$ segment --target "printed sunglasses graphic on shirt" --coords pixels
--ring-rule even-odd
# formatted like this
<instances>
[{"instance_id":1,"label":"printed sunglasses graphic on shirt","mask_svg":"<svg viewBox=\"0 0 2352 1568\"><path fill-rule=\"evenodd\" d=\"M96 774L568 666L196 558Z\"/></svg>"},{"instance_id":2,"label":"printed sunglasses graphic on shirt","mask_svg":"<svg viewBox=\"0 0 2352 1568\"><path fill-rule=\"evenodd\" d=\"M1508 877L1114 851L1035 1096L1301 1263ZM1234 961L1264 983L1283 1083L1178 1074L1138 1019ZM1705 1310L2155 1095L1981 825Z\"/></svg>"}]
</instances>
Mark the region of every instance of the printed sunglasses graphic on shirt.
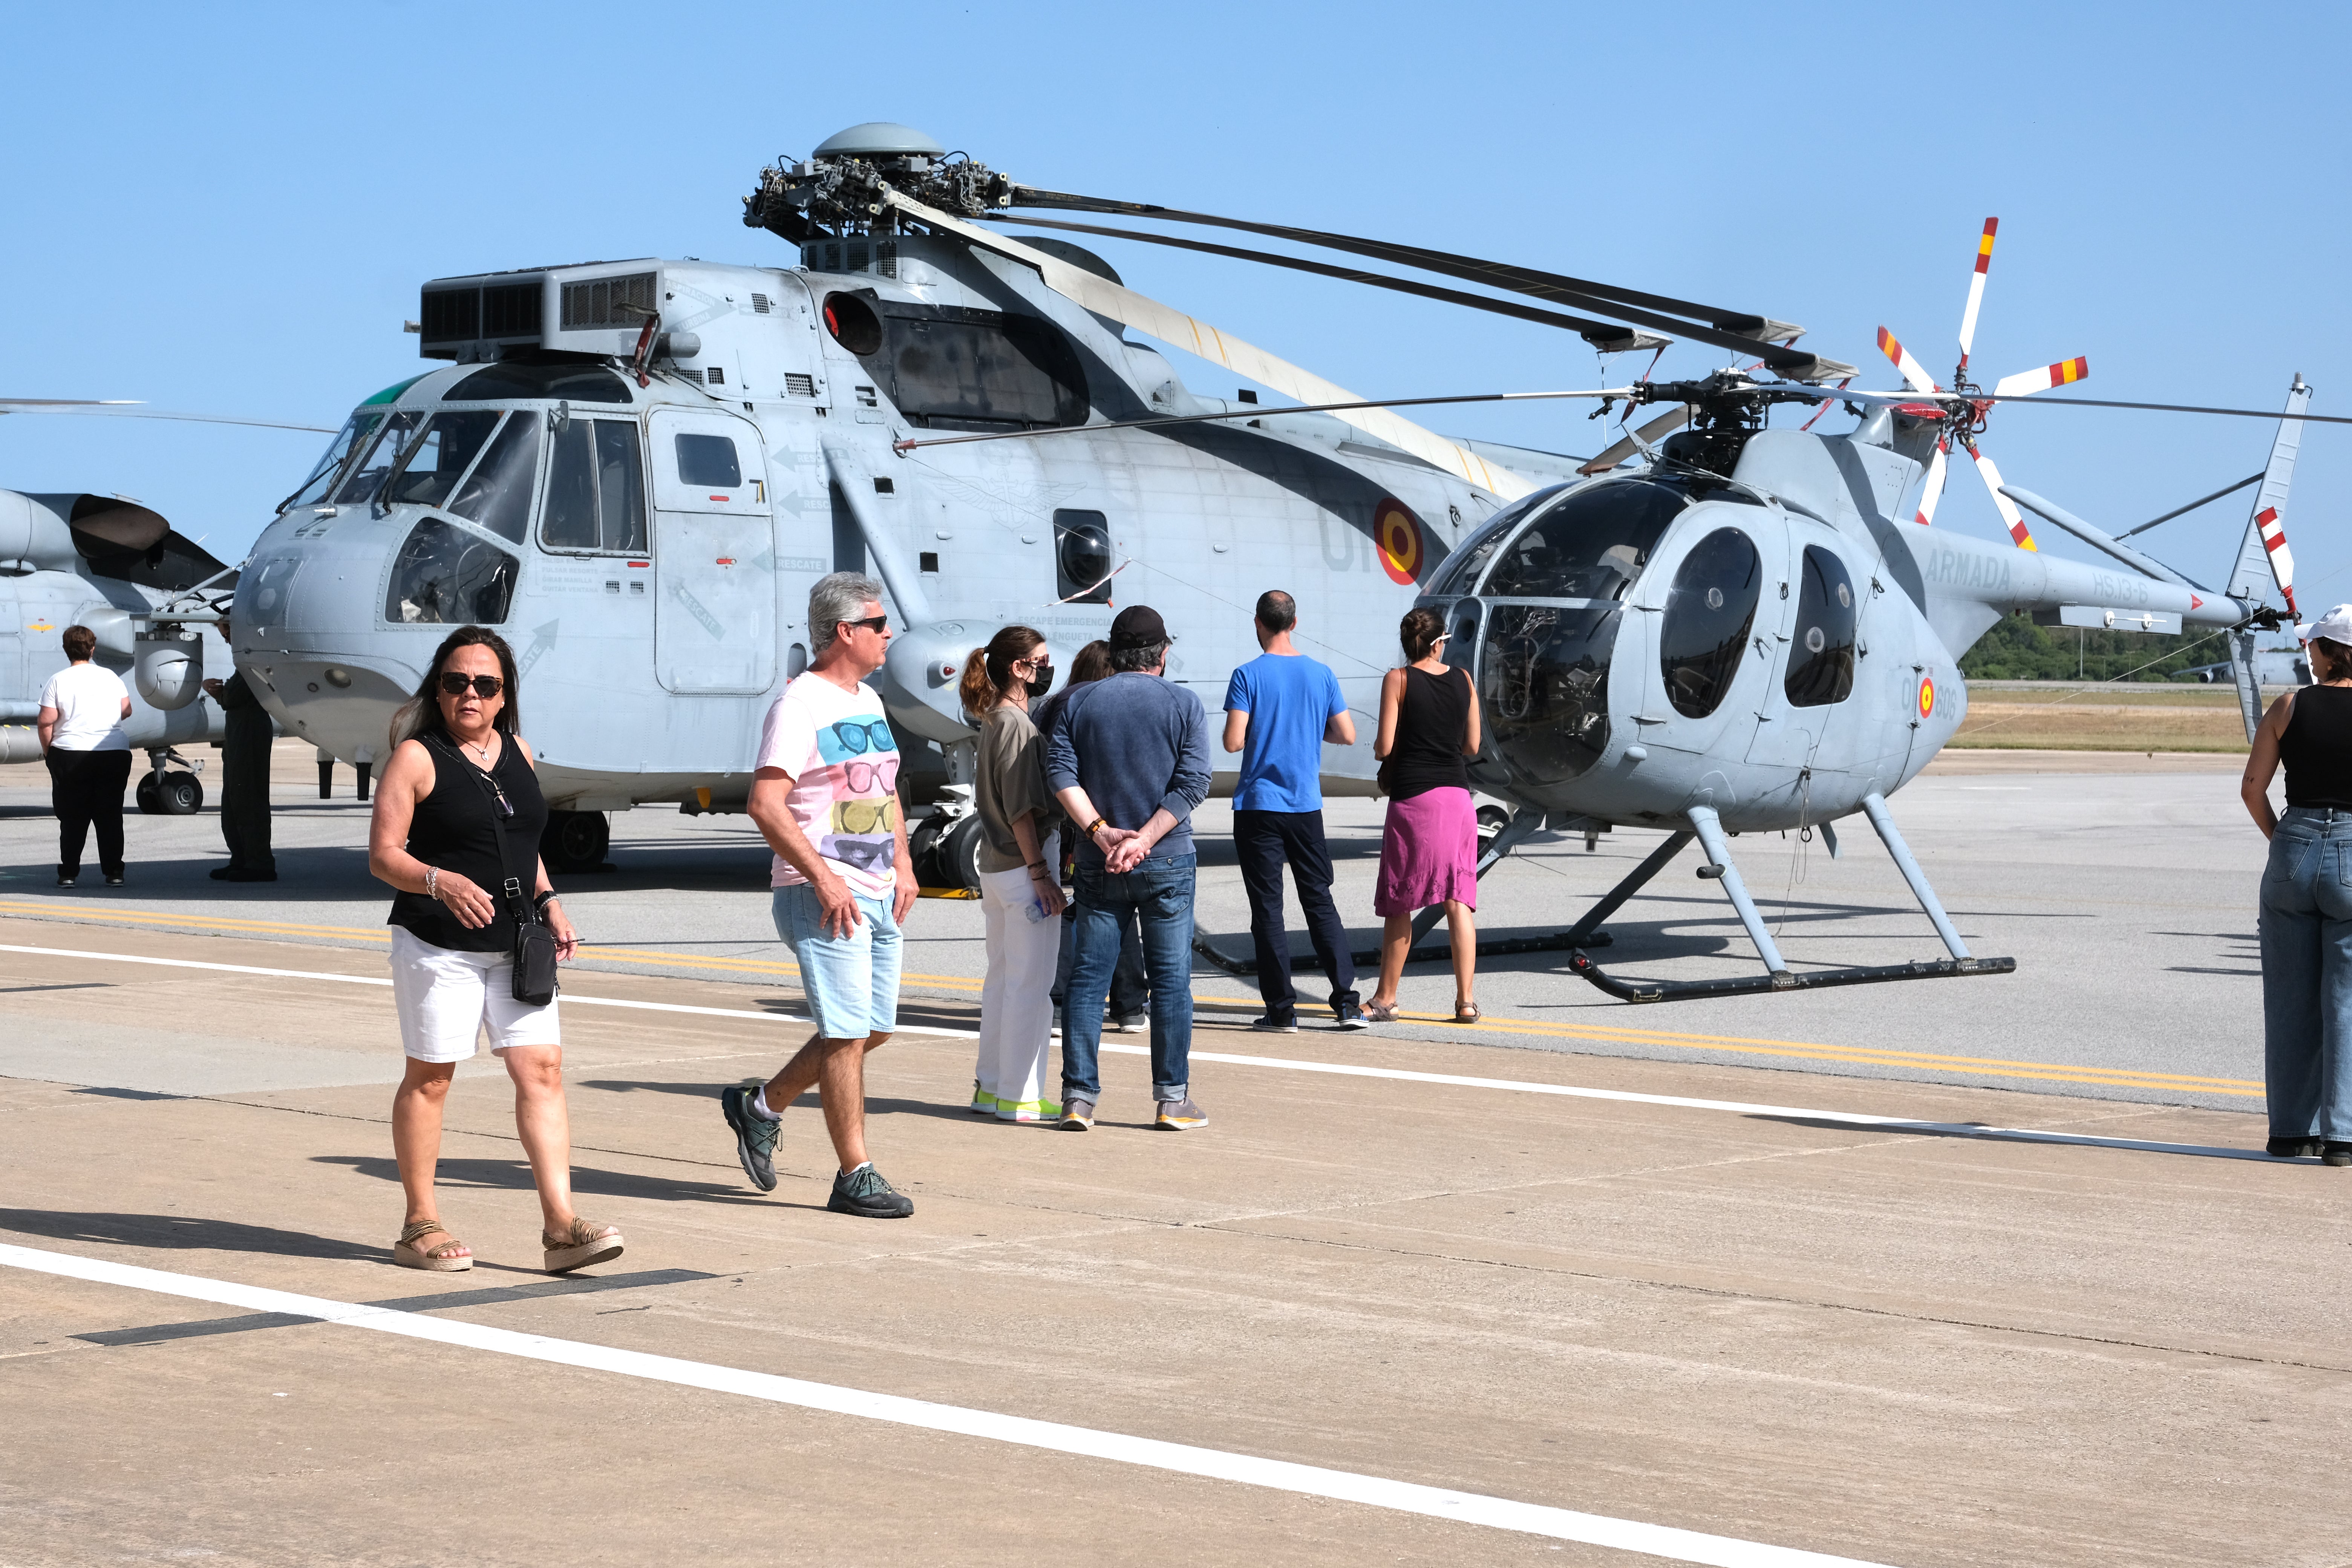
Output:
<instances>
[{"instance_id":1,"label":"printed sunglasses graphic on shirt","mask_svg":"<svg viewBox=\"0 0 2352 1568\"><path fill-rule=\"evenodd\" d=\"M840 721L823 726L815 733L819 759L828 764L845 763L864 753L890 753L898 751L887 722L877 715Z\"/></svg>"},{"instance_id":2,"label":"printed sunglasses graphic on shirt","mask_svg":"<svg viewBox=\"0 0 2352 1568\"><path fill-rule=\"evenodd\" d=\"M837 801L831 808L831 826L835 834L854 836L891 835L895 825L893 798L884 797L879 799Z\"/></svg>"},{"instance_id":3,"label":"printed sunglasses graphic on shirt","mask_svg":"<svg viewBox=\"0 0 2352 1568\"><path fill-rule=\"evenodd\" d=\"M818 839L817 847L820 856L864 872L889 869L895 858L895 840L891 838L855 837L827 835Z\"/></svg>"}]
</instances>

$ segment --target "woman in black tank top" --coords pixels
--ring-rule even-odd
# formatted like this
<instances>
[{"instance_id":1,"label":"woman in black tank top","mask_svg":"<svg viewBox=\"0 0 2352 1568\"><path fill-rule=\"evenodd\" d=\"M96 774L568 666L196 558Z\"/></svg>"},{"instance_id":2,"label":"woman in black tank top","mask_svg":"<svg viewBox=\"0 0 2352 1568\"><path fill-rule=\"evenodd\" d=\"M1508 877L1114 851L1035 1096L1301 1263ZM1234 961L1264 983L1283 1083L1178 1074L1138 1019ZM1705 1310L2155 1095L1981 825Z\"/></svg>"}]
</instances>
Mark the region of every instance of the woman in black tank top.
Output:
<instances>
[{"instance_id":1,"label":"woman in black tank top","mask_svg":"<svg viewBox=\"0 0 2352 1568\"><path fill-rule=\"evenodd\" d=\"M516 730L516 670L510 648L496 633L467 626L444 640L416 696L394 721L395 747L378 789L370 836L370 869L394 889L392 968L407 1068L394 1102L394 1139L408 1213L392 1258L401 1266L435 1271L470 1269L473 1255L439 1223L434 1187L444 1107L457 1062L471 1056L485 1026L515 1086L518 1131L530 1161L541 1206L543 1266L559 1273L620 1256L620 1232L580 1218L571 1204L569 1131L554 1004L532 1007L513 995L514 905L529 902L556 940L559 961L573 956L578 939L549 884L537 847L548 814L527 744Z\"/></svg>"},{"instance_id":2,"label":"woman in black tank top","mask_svg":"<svg viewBox=\"0 0 2352 1568\"><path fill-rule=\"evenodd\" d=\"M1447 636L1440 617L1418 607L1403 616L1399 634L1408 663L1385 677L1375 755L1383 760L1378 781L1388 800L1375 908L1384 920L1381 979L1375 994L1362 1008L1368 1021L1393 1021L1414 910L1442 904L1446 911L1456 988L1455 1022L1475 1022L1480 1015L1473 996L1475 958L1476 819L1466 772L1466 758L1478 752L1481 742L1479 706L1466 672L1444 662Z\"/></svg>"},{"instance_id":3,"label":"woman in black tank top","mask_svg":"<svg viewBox=\"0 0 2352 1568\"><path fill-rule=\"evenodd\" d=\"M2272 705L2257 730L2242 785L2242 799L2272 846L2260 889L2260 940L2263 966L2270 1154L2282 1157L2319 1155L2326 1165L2352 1166L2352 605L2341 605L2305 630L2315 684L2287 693ZM2272 779L2284 764L2286 809L2274 816L2268 795Z\"/></svg>"}]
</instances>

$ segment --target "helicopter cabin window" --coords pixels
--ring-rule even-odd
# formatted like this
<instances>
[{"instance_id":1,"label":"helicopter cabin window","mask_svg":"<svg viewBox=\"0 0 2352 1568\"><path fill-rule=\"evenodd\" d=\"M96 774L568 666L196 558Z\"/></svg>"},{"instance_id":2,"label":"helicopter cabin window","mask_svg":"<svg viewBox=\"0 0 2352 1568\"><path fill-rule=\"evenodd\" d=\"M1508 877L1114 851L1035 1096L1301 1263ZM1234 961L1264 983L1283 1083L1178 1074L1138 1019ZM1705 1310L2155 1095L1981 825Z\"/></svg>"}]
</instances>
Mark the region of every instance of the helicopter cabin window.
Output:
<instances>
[{"instance_id":1,"label":"helicopter cabin window","mask_svg":"<svg viewBox=\"0 0 2352 1568\"><path fill-rule=\"evenodd\" d=\"M646 551L647 531L645 481L638 428L633 420L572 418L557 430L541 526L541 543L550 550L641 554Z\"/></svg>"},{"instance_id":2,"label":"helicopter cabin window","mask_svg":"<svg viewBox=\"0 0 2352 1568\"><path fill-rule=\"evenodd\" d=\"M900 413L919 428L984 430L1067 426L1084 423L1088 412L1084 374L1075 352L1058 329L1038 318L959 307L887 304L882 305L882 340L874 352L860 356Z\"/></svg>"},{"instance_id":3,"label":"helicopter cabin window","mask_svg":"<svg viewBox=\"0 0 2352 1568\"><path fill-rule=\"evenodd\" d=\"M1858 611L1850 576L1840 558L1820 546L1805 547L1796 622L1784 689L1790 706L1799 708L1828 705L1845 700L1853 689Z\"/></svg>"},{"instance_id":4,"label":"helicopter cabin window","mask_svg":"<svg viewBox=\"0 0 2352 1568\"><path fill-rule=\"evenodd\" d=\"M529 399L628 405L634 401L628 385L618 374L598 364L576 359L543 360L527 357L502 360L476 372L451 385L443 395L443 402L469 402Z\"/></svg>"},{"instance_id":5,"label":"helicopter cabin window","mask_svg":"<svg viewBox=\"0 0 2352 1568\"><path fill-rule=\"evenodd\" d=\"M1056 594L1066 604L1110 604L1111 598L1112 544L1104 513L1089 510L1056 510L1053 516L1057 580Z\"/></svg>"},{"instance_id":6,"label":"helicopter cabin window","mask_svg":"<svg viewBox=\"0 0 2352 1568\"><path fill-rule=\"evenodd\" d=\"M461 477L478 457L501 416L496 411L467 411L435 415L406 453L401 465L383 487L382 496L384 506L404 502L439 507L454 492Z\"/></svg>"},{"instance_id":7,"label":"helicopter cabin window","mask_svg":"<svg viewBox=\"0 0 2352 1568\"><path fill-rule=\"evenodd\" d=\"M1482 524L1443 562L1426 592L1433 595L1469 593L1479 573L1507 535L1528 512L1556 496L1564 486L1553 484L1510 503Z\"/></svg>"},{"instance_id":8,"label":"helicopter cabin window","mask_svg":"<svg viewBox=\"0 0 2352 1568\"><path fill-rule=\"evenodd\" d=\"M1643 479L1601 483L1574 490L1538 513L1499 552L1483 591L1487 595L1554 599L1616 600L1639 575L1659 537L1688 501L1679 489Z\"/></svg>"},{"instance_id":9,"label":"helicopter cabin window","mask_svg":"<svg viewBox=\"0 0 2352 1568\"><path fill-rule=\"evenodd\" d=\"M1677 570L1666 599L1661 627L1661 670L1667 696L1677 712L1687 718L1706 718L1718 708L1737 676L1760 595L1762 563L1753 542L1740 530L1725 527L1707 534L1692 548Z\"/></svg>"},{"instance_id":10,"label":"helicopter cabin window","mask_svg":"<svg viewBox=\"0 0 2352 1568\"><path fill-rule=\"evenodd\" d=\"M674 437L677 468L679 483L690 487L731 490L742 485L741 469L734 442L727 436L712 434L679 433Z\"/></svg>"},{"instance_id":11,"label":"helicopter cabin window","mask_svg":"<svg viewBox=\"0 0 2352 1568\"><path fill-rule=\"evenodd\" d=\"M380 409L356 412L333 439L301 486L277 508L281 513L294 506L322 503L355 451L363 447L385 417Z\"/></svg>"},{"instance_id":12,"label":"helicopter cabin window","mask_svg":"<svg viewBox=\"0 0 2352 1568\"><path fill-rule=\"evenodd\" d=\"M542 417L537 410L509 413L484 457L459 484L446 509L515 543L521 543L528 530L530 507L538 473Z\"/></svg>"},{"instance_id":13,"label":"helicopter cabin window","mask_svg":"<svg viewBox=\"0 0 2352 1568\"><path fill-rule=\"evenodd\" d=\"M390 474L397 467L425 417L420 411L407 410L392 414L333 497L337 505L358 505L373 501Z\"/></svg>"},{"instance_id":14,"label":"helicopter cabin window","mask_svg":"<svg viewBox=\"0 0 2352 1568\"><path fill-rule=\"evenodd\" d=\"M394 560L386 597L384 619L394 624L499 625L506 620L519 566L517 558L464 528L437 518L426 518L411 531Z\"/></svg>"}]
</instances>

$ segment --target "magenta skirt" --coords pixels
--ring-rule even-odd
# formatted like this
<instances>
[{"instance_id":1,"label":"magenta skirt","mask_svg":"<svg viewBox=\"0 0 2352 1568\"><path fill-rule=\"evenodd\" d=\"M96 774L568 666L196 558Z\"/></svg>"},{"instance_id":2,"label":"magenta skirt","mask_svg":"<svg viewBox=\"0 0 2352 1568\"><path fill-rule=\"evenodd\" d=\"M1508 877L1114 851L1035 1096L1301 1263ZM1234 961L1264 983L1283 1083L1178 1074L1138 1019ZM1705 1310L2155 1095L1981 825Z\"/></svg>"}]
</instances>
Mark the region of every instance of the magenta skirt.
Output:
<instances>
[{"instance_id":1,"label":"magenta skirt","mask_svg":"<svg viewBox=\"0 0 2352 1568\"><path fill-rule=\"evenodd\" d=\"M1387 805L1374 910L1382 917L1406 914L1452 900L1475 910L1476 904L1477 823L1471 792L1457 786L1440 786Z\"/></svg>"}]
</instances>

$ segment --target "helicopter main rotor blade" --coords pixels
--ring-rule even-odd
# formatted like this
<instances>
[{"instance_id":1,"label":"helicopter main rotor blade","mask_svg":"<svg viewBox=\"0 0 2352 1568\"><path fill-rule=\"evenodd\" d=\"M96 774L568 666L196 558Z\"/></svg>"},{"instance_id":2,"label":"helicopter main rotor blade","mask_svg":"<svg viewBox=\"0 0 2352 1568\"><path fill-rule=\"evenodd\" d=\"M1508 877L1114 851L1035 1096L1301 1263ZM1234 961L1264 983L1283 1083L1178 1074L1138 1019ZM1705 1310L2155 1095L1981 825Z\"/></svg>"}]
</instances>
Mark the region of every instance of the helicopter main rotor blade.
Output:
<instances>
[{"instance_id":1,"label":"helicopter main rotor blade","mask_svg":"<svg viewBox=\"0 0 2352 1568\"><path fill-rule=\"evenodd\" d=\"M1637 326L1759 356L1777 373L1799 378L1832 379L1853 373L1854 367L1780 345L1802 333L1803 328L1764 317L1481 258L1321 231L1258 223L1160 206L1015 186L1012 205L1225 227L1370 257L1589 310Z\"/></svg>"},{"instance_id":2,"label":"helicopter main rotor blade","mask_svg":"<svg viewBox=\"0 0 2352 1568\"><path fill-rule=\"evenodd\" d=\"M1059 220L1004 216L993 221L1135 241L1268 265L1384 289L1576 331L1601 353L1633 352L1671 346L1672 340L1629 329L1618 323L1600 321L1341 266L1200 241Z\"/></svg>"},{"instance_id":3,"label":"helicopter main rotor blade","mask_svg":"<svg viewBox=\"0 0 2352 1568\"><path fill-rule=\"evenodd\" d=\"M1655 442L1686 424L1689 417L1689 405L1679 405L1623 437L1579 468L1579 473L1590 476L1612 469L1643 446Z\"/></svg>"},{"instance_id":4,"label":"helicopter main rotor blade","mask_svg":"<svg viewBox=\"0 0 2352 1568\"><path fill-rule=\"evenodd\" d=\"M1035 270L1047 287L1084 309L1116 321L1205 358L1304 404L1349 406L1331 410L1366 433L1508 500L1528 493L1536 487L1520 477L1387 411L1386 404L1355 397L1341 387L1196 319L1047 254L934 208L885 186L884 202L939 232L954 234L974 245Z\"/></svg>"},{"instance_id":5,"label":"helicopter main rotor blade","mask_svg":"<svg viewBox=\"0 0 2352 1568\"><path fill-rule=\"evenodd\" d=\"M334 435L335 428L266 419L152 409L129 400L81 400L0 398L0 415L92 415L227 425Z\"/></svg>"},{"instance_id":6,"label":"helicopter main rotor blade","mask_svg":"<svg viewBox=\"0 0 2352 1568\"><path fill-rule=\"evenodd\" d=\"M2078 356L2074 358L2003 378L1996 384L1994 391L1997 395L2011 397L2025 397L2051 388L2074 383L2087 377L2087 357Z\"/></svg>"},{"instance_id":7,"label":"helicopter main rotor blade","mask_svg":"<svg viewBox=\"0 0 2352 1568\"><path fill-rule=\"evenodd\" d=\"M1632 388L1618 388L1523 393L1496 393L1349 401L1342 403L1285 406L1253 406L1211 414L1155 416L1142 419L898 440L892 449L902 452L940 446L1045 437L1125 429L1146 429L1235 420L1257 421L1289 415L1330 413L1344 415L1347 411L1411 406L1446 405L1496 402L1629 397ZM1671 416L1677 425L1687 414L1684 409ZM1665 420L1652 422L1664 432Z\"/></svg>"},{"instance_id":8,"label":"helicopter main rotor blade","mask_svg":"<svg viewBox=\"0 0 2352 1568\"><path fill-rule=\"evenodd\" d=\"M1999 220L1995 217L1988 217L1979 239L1958 338L1960 352L1959 368L1965 372L1970 356L1973 334L1978 321Z\"/></svg>"},{"instance_id":9,"label":"helicopter main rotor blade","mask_svg":"<svg viewBox=\"0 0 2352 1568\"><path fill-rule=\"evenodd\" d=\"M1903 345L1883 325L1878 328L1876 341L1881 351L1894 364L1915 391L1925 394L1933 394L1939 390L1934 380Z\"/></svg>"}]
</instances>

